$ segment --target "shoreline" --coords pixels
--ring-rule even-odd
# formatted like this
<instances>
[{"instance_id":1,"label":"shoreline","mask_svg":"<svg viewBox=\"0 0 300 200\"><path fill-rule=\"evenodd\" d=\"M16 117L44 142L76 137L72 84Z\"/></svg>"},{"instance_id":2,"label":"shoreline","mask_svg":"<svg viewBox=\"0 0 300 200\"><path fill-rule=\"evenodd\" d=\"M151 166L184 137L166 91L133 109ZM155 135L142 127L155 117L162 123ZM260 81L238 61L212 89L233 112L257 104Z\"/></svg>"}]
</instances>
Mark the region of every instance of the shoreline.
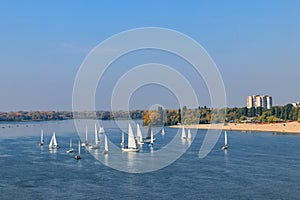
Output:
<instances>
[{"instance_id":1,"label":"shoreline","mask_svg":"<svg viewBox=\"0 0 300 200\"><path fill-rule=\"evenodd\" d=\"M198 129L206 129L217 130L238 131L244 131L249 132L253 131L260 132L274 132L283 133L296 134L300 134L300 123L296 122L288 122L286 123L279 123L259 124L252 124L230 123L223 125L225 124L206 124L190 125L186 125L185 128ZM182 126L180 125L176 125L172 126L168 126L171 128L179 128Z\"/></svg>"}]
</instances>

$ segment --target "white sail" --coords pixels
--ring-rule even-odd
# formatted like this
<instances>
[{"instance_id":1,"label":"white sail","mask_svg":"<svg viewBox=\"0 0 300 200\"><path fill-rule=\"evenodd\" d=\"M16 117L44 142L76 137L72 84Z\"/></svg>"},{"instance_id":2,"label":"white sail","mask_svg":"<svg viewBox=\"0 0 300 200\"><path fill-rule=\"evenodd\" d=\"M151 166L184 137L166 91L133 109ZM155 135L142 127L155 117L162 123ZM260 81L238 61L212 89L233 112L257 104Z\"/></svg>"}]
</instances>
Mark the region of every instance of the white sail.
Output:
<instances>
[{"instance_id":1,"label":"white sail","mask_svg":"<svg viewBox=\"0 0 300 200\"><path fill-rule=\"evenodd\" d=\"M100 125L99 130L99 134L104 134L104 127L101 127Z\"/></svg>"},{"instance_id":2,"label":"white sail","mask_svg":"<svg viewBox=\"0 0 300 200\"><path fill-rule=\"evenodd\" d=\"M53 139L54 141L53 137L54 139L53 135L52 135L49 145L49 147L52 147L53 145Z\"/></svg>"},{"instance_id":3,"label":"white sail","mask_svg":"<svg viewBox=\"0 0 300 200\"><path fill-rule=\"evenodd\" d=\"M142 134L139 124L137 124L137 137L140 143L141 142L143 141Z\"/></svg>"},{"instance_id":4,"label":"white sail","mask_svg":"<svg viewBox=\"0 0 300 200\"><path fill-rule=\"evenodd\" d=\"M128 132L128 148L132 148L136 149L137 148L136 145L133 131L131 126L129 123Z\"/></svg>"},{"instance_id":5,"label":"white sail","mask_svg":"<svg viewBox=\"0 0 300 200\"><path fill-rule=\"evenodd\" d=\"M186 137L185 129L182 125L182 132L181 139L185 139Z\"/></svg>"},{"instance_id":6,"label":"white sail","mask_svg":"<svg viewBox=\"0 0 300 200\"><path fill-rule=\"evenodd\" d=\"M105 134L105 146L104 151L107 152L108 152L108 145L107 136Z\"/></svg>"},{"instance_id":7,"label":"white sail","mask_svg":"<svg viewBox=\"0 0 300 200\"><path fill-rule=\"evenodd\" d=\"M122 138L121 145L124 145L125 141L124 136L124 132L122 130Z\"/></svg>"},{"instance_id":8,"label":"white sail","mask_svg":"<svg viewBox=\"0 0 300 200\"><path fill-rule=\"evenodd\" d=\"M150 138L150 144L153 144L153 131L151 129L151 138L150 136L151 140Z\"/></svg>"},{"instance_id":9,"label":"white sail","mask_svg":"<svg viewBox=\"0 0 300 200\"><path fill-rule=\"evenodd\" d=\"M224 145L227 146L227 132L225 130L224 137L225 135L224 141Z\"/></svg>"},{"instance_id":10,"label":"white sail","mask_svg":"<svg viewBox=\"0 0 300 200\"><path fill-rule=\"evenodd\" d=\"M163 127L162 129L162 132L161 133L163 137L165 135L165 131Z\"/></svg>"},{"instance_id":11,"label":"white sail","mask_svg":"<svg viewBox=\"0 0 300 200\"><path fill-rule=\"evenodd\" d=\"M55 132L53 134L53 145L56 146L57 146L57 142Z\"/></svg>"},{"instance_id":12,"label":"white sail","mask_svg":"<svg viewBox=\"0 0 300 200\"><path fill-rule=\"evenodd\" d=\"M41 130L41 142L40 140L41 144L44 142L43 135L43 130Z\"/></svg>"},{"instance_id":13,"label":"white sail","mask_svg":"<svg viewBox=\"0 0 300 200\"><path fill-rule=\"evenodd\" d=\"M97 125L95 123L95 143L98 144L98 136L97 129Z\"/></svg>"},{"instance_id":14,"label":"white sail","mask_svg":"<svg viewBox=\"0 0 300 200\"><path fill-rule=\"evenodd\" d=\"M192 135L191 137L191 132L189 128L188 131L188 139L191 139Z\"/></svg>"},{"instance_id":15,"label":"white sail","mask_svg":"<svg viewBox=\"0 0 300 200\"><path fill-rule=\"evenodd\" d=\"M87 143L88 139L88 130L86 125L86 127L85 140Z\"/></svg>"},{"instance_id":16,"label":"white sail","mask_svg":"<svg viewBox=\"0 0 300 200\"><path fill-rule=\"evenodd\" d=\"M78 155L80 155L80 139L78 142Z\"/></svg>"}]
</instances>

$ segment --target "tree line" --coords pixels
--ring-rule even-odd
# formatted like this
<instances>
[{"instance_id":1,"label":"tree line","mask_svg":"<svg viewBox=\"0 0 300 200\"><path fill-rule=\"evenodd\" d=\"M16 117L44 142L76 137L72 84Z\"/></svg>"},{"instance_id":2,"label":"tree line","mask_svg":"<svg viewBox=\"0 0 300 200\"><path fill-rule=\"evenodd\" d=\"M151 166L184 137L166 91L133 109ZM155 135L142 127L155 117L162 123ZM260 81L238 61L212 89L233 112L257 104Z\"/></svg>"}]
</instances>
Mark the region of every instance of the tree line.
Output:
<instances>
[{"instance_id":1,"label":"tree line","mask_svg":"<svg viewBox=\"0 0 300 200\"><path fill-rule=\"evenodd\" d=\"M168 109L164 110L160 107L156 110L152 110L144 111L143 116L143 125L159 125L196 124L224 123L271 123L291 121L296 121L300 122L300 108L295 106L294 108L292 104L288 104L284 106L275 106L270 109L265 109L261 107L248 109L247 107L237 108L230 108L214 109L206 107L206 106L195 109L189 109L185 106L181 109L176 110L172 110Z\"/></svg>"}]
</instances>

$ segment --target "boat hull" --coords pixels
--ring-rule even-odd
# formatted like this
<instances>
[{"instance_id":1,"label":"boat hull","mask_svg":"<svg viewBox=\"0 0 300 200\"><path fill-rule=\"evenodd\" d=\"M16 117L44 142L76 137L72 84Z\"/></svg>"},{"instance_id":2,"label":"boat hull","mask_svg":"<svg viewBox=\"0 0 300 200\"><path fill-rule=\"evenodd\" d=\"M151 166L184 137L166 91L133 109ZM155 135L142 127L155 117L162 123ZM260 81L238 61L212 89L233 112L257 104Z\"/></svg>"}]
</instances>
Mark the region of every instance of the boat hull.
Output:
<instances>
[{"instance_id":1,"label":"boat hull","mask_svg":"<svg viewBox=\"0 0 300 200\"><path fill-rule=\"evenodd\" d=\"M122 148L122 151L127 152L137 152L141 150L137 148L135 148L137 149L133 148Z\"/></svg>"},{"instance_id":2,"label":"boat hull","mask_svg":"<svg viewBox=\"0 0 300 200\"><path fill-rule=\"evenodd\" d=\"M144 138L144 143L151 143L151 138L146 138L145 140ZM157 141L156 140L156 138L153 138L153 142Z\"/></svg>"}]
</instances>

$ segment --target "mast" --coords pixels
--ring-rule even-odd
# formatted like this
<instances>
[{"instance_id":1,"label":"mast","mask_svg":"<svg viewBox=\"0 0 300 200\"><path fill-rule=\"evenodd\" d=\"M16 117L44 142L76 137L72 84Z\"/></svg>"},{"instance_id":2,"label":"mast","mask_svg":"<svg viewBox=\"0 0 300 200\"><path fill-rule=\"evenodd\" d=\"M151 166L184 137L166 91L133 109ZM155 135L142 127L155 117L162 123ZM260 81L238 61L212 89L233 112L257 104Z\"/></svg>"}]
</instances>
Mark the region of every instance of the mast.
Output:
<instances>
[{"instance_id":1,"label":"mast","mask_svg":"<svg viewBox=\"0 0 300 200\"><path fill-rule=\"evenodd\" d=\"M70 138L70 149L72 149L72 138Z\"/></svg>"},{"instance_id":2,"label":"mast","mask_svg":"<svg viewBox=\"0 0 300 200\"><path fill-rule=\"evenodd\" d=\"M88 139L88 130L86 125L86 127L85 140L87 143Z\"/></svg>"}]
</instances>

